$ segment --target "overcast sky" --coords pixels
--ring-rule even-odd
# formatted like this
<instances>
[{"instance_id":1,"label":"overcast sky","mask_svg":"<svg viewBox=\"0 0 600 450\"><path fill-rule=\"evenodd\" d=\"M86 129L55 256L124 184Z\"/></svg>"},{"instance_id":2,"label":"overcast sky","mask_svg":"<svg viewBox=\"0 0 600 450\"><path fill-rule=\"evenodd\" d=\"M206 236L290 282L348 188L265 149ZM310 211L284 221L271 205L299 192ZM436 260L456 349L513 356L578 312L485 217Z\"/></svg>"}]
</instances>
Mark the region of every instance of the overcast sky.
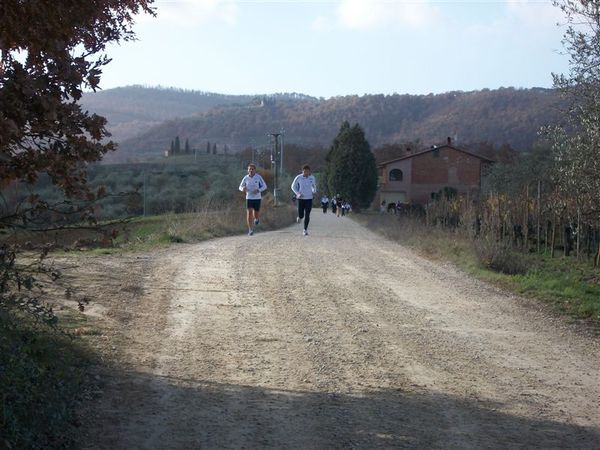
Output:
<instances>
[{"instance_id":1,"label":"overcast sky","mask_svg":"<svg viewBox=\"0 0 600 450\"><path fill-rule=\"evenodd\" d=\"M110 47L107 54L114 59L104 70L101 85L103 89L136 84L180 88L228 94L264 94L294 92L325 98L343 95L384 94L422 94L504 87L552 87L551 73L567 73L569 59L561 53L564 28L556 25L564 20L561 11L548 1L497 1L357 0L305 1L213 0L157 0L154 4L157 8L157 17L139 16L134 29L139 41Z\"/></svg>"}]
</instances>

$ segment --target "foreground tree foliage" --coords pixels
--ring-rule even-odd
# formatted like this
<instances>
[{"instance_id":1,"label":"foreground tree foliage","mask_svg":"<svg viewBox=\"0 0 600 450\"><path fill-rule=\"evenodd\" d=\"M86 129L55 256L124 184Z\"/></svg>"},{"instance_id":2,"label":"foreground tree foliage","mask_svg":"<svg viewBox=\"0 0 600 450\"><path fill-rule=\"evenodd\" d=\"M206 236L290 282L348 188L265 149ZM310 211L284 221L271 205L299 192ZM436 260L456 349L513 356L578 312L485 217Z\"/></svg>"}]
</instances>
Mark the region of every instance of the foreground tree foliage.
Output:
<instances>
[{"instance_id":1,"label":"foreground tree foliage","mask_svg":"<svg viewBox=\"0 0 600 450\"><path fill-rule=\"evenodd\" d=\"M377 187L377 172L375 158L362 128L356 123L353 127L346 121L342 125L326 157L325 183L331 196L339 194L344 200L349 200L353 207L362 208L368 208L374 198Z\"/></svg>"},{"instance_id":2,"label":"foreground tree foliage","mask_svg":"<svg viewBox=\"0 0 600 450\"><path fill-rule=\"evenodd\" d=\"M103 193L93 192L86 186L86 164L99 160L115 147L112 142L103 142L108 135L104 118L82 110L78 103L84 89L97 90L102 69L110 60L104 53L107 44L134 39L132 28L134 15L141 13L154 14L150 0L38 1L4 0L0 4L0 326L0 371L2 378L0 385L0 448L55 448L68 446L68 439L64 437L70 412L65 386L74 381L65 379L65 363L59 358L45 359L51 352L34 343L41 342L37 327L44 324L54 326L56 319L51 308L44 303L43 283L56 281L60 274L43 264L46 248L39 258L19 256L19 249L11 239L11 232L33 230L63 224L70 215L76 220L93 220L88 206ZM48 177L55 186L62 191L67 201L52 205L36 195L11 196L17 189L27 193L40 176ZM49 345L51 337L42 340ZM37 418L32 429L32 417Z\"/></svg>"},{"instance_id":3,"label":"foreground tree foliage","mask_svg":"<svg viewBox=\"0 0 600 450\"><path fill-rule=\"evenodd\" d=\"M102 67L111 60L103 53L108 43L135 39L131 29L134 15L141 12L153 14L149 0L75 2L71 1L46 1L26 2L14 0L0 2L0 15L2 23L0 30L0 131L0 184L2 195L0 210L0 231L34 228L42 223L48 225L50 217L61 219L68 215L91 219L86 203L94 200L104 192L91 192L86 183L86 164L100 160L105 153L114 149L114 143L102 141L109 135L105 129L106 119L82 110L78 102L85 88L94 90L98 88ZM51 205L34 194L25 199L8 199L9 188L18 185L30 186L42 175L46 176L70 199L85 202ZM10 260L11 249L4 243L2 258L4 263ZM3 263L3 269L12 266Z\"/></svg>"},{"instance_id":4,"label":"foreground tree foliage","mask_svg":"<svg viewBox=\"0 0 600 450\"><path fill-rule=\"evenodd\" d=\"M582 225L597 227L600 223L600 205L598 198L600 191L600 2L596 0L558 0L553 3L565 13L568 25L563 41L566 50L570 57L570 70L568 75L554 75L554 85L567 100L567 107L564 112L562 125L544 130L551 144L554 157L554 166L551 174L556 185L555 202L572 217L576 228L582 230ZM600 248L595 262L600 264Z\"/></svg>"},{"instance_id":5,"label":"foreground tree foliage","mask_svg":"<svg viewBox=\"0 0 600 450\"><path fill-rule=\"evenodd\" d=\"M32 183L43 171L70 196L82 194L86 174L82 162L98 161L107 152L115 148L112 143L100 143L107 135L104 118L83 111L77 102L81 98L83 89L88 88L94 90L98 88L102 67L110 61L103 52L108 43L133 39L131 28L134 14L143 11L151 13L148 0L75 2L71 1L35 1L4 0L0 5L1 26L0 31L0 103L3 107L0 111L0 181L3 186L12 181L24 180Z\"/></svg>"}]
</instances>

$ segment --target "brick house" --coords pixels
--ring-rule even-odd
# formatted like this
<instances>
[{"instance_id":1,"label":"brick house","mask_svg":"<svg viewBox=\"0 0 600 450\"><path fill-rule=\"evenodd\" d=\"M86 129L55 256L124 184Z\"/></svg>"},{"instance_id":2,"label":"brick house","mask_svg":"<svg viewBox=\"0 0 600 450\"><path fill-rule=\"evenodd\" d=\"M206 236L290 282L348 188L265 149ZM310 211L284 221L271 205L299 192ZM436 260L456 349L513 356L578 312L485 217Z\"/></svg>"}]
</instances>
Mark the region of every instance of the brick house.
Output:
<instances>
[{"instance_id":1,"label":"brick house","mask_svg":"<svg viewBox=\"0 0 600 450\"><path fill-rule=\"evenodd\" d=\"M431 201L433 195L446 187L454 188L461 194L475 195L479 193L481 186L481 179L486 170L494 161L453 146L449 137L446 145L434 146L426 150L412 153L403 157L382 163L378 167L380 176L379 180L378 203L384 200L388 203L395 202L424 205Z\"/></svg>"}]
</instances>

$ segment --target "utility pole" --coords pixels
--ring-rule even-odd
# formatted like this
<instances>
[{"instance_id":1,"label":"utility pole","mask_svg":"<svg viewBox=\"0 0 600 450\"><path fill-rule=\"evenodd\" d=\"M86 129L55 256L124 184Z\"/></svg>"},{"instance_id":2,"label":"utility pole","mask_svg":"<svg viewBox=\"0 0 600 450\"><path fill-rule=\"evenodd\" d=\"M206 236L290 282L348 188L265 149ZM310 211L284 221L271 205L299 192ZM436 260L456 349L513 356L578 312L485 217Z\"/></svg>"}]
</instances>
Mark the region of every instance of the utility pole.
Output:
<instances>
[{"instance_id":1,"label":"utility pole","mask_svg":"<svg viewBox=\"0 0 600 450\"><path fill-rule=\"evenodd\" d=\"M280 161L280 174L283 175L283 171L284 171L283 167L284 151L284 130L281 130L281 142Z\"/></svg>"},{"instance_id":2,"label":"utility pole","mask_svg":"<svg viewBox=\"0 0 600 450\"><path fill-rule=\"evenodd\" d=\"M280 153L279 148L279 138L281 135L281 133L269 133L269 136L273 137L273 145L271 155L271 163L274 173L273 183L274 185L273 189L274 201L274 206L278 206L279 195L279 191L278 186Z\"/></svg>"}]
</instances>

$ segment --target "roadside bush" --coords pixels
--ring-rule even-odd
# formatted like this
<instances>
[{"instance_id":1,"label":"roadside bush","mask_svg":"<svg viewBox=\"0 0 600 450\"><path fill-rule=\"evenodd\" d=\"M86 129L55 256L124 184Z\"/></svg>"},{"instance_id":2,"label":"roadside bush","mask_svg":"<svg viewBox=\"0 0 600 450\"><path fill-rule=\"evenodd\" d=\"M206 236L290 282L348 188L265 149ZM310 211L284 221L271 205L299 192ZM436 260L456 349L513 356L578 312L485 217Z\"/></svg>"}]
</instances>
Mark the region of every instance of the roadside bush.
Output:
<instances>
[{"instance_id":1,"label":"roadside bush","mask_svg":"<svg viewBox=\"0 0 600 450\"><path fill-rule=\"evenodd\" d=\"M57 326L58 319L51 305L46 302L47 296L45 289L49 286L59 287L60 272L50 263L44 262L50 247L45 247L39 255L18 253L18 246L1 243L0 248L0 448L26 449L71 448L74 404L80 396L82 385L80 381L86 359L76 349L75 342L70 340Z\"/></svg>"},{"instance_id":2,"label":"roadside bush","mask_svg":"<svg viewBox=\"0 0 600 450\"><path fill-rule=\"evenodd\" d=\"M510 244L504 241L497 241L487 237L486 238L478 239L473 242L476 254L481 265L492 270L510 275L524 274L528 272L528 267L523 255L515 252Z\"/></svg>"},{"instance_id":3,"label":"roadside bush","mask_svg":"<svg viewBox=\"0 0 600 450\"><path fill-rule=\"evenodd\" d=\"M76 425L73 410L81 389L82 370L81 365L83 360L81 355L77 355L69 339L62 334L32 322L25 317L14 318L3 308L0 312L0 448L28 449L65 448L73 448L73 426Z\"/></svg>"}]
</instances>

